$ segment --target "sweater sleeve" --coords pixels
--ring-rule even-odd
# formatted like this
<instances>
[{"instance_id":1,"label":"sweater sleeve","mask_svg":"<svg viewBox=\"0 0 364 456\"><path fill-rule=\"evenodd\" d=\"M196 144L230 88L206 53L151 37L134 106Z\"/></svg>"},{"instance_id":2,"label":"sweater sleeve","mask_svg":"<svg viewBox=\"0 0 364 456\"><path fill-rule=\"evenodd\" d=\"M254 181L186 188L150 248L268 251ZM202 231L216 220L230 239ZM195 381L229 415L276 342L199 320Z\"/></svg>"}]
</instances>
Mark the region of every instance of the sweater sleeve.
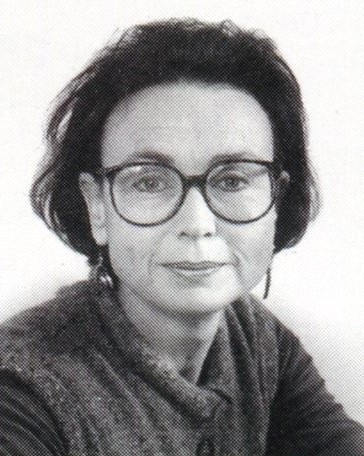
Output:
<instances>
[{"instance_id":1,"label":"sweater sleeve","mask_svg":"<svg viewBox=\"0 0 364 456\"><path fill-rule=\"evenodd\" d=\"M296 336L281 325L278 331L278 339L280 355L280 365L279 384L272 410L270 430L268 442L268 455L301 456L364 456L364 430L362 426L349 418L345 413L343 409L326 390L324 382L318 373L309 355L305 352Z\"/></svg>"},{"instance_id":2,"label":"sweater sleeve","mask_svg":"<svg viewBox=\"0 0 364 456\"><path fill-rule=\"evenodd\" d=\"M59 434L54 421L50 413L43 405L40 398L25 385L15 377L6 372L0 372L0 456L8 456L12 455L23 456L61 456L66 454Z\"/></svg>"}]
</instances>

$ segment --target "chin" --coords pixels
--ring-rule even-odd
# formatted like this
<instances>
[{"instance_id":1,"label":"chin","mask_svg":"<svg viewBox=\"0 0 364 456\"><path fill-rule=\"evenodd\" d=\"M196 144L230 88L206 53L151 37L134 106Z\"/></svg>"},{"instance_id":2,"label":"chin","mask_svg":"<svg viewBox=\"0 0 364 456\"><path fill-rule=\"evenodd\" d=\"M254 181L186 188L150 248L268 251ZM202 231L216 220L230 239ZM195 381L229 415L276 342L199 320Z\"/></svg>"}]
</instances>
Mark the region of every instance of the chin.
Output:
<instances>
[{"instance_id":1,"label":"chin","mask_svg":"<svg viewBox=\"0 0 364 456\"><path fill-rule=\"evenodd\" d=\"M159 306L163 307L170 312L186 314L201 314L221 311L229 305L232 301L238 297L238 293L232 293L231 289L226 291L225 293L220 290L208 289L194 289L196 290L191 290L181 293L169 294L169 296L163 297L159 300Z\"/></svg>"}]
</instances>

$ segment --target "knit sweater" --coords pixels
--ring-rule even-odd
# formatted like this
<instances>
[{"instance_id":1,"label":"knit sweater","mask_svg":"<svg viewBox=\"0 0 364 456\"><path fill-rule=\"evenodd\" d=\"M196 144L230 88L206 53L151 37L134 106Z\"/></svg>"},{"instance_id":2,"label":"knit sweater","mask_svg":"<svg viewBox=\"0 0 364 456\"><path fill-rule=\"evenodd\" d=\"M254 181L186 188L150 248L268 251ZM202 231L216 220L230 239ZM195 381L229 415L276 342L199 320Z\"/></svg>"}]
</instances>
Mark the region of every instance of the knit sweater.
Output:
<instances>
[{"instance_id":1,"label":"knit sweater","mask_svg":"<svg viewBox=\"0 0 364 456\"><path fill-rule=\"evenodd\" d=\"M68 456L173 455L258 456L269 455L302 456L306 455L325 456L331 455L360 456L364 455L363 432L361 426L349 419L327 391L311 360L294 335L254 298L234 302L226 309L204 364L198 384L192 383L164 364L162 359L149 347L133 325L129 323L115 295L105 288L84 281L64 290L53 300L19 314L0 327L0 371L30 387L53 417L52 430L60 438Z\"/></svg>"}]
</instances>

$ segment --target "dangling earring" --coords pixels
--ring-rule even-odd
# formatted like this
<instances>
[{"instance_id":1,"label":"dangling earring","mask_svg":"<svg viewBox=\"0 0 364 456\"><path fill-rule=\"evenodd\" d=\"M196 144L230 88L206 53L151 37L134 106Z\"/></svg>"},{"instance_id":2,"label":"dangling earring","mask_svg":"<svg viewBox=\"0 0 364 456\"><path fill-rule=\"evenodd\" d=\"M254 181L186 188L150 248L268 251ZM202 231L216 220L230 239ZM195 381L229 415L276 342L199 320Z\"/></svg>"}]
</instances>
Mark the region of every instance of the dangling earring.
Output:
<instances>
[{"instance_id":1,"label":"dangling earring","mask_svg":"<svg viewBox=\"0 0 364 456\"><path fill-rule=\"evenodd\" d=\"M267 299L268 297L269 292L271 284L272 267L270 265L267 270L266 277L265 289L263 299Z\"/></svg>"},{"instance_id":2,"label":"dangling earring","mask_svg":"<svg viewBox=\"0 0 364 456\"><path fill-rule=\"evenodd\" d=\"M114 286L113 280L108 271L105 264L105 258L101 249L99 252L97 263L91 267L90 274L89 276L90 280L98 283L108 288L112 289Z\"/></svg>"}]
</instances>

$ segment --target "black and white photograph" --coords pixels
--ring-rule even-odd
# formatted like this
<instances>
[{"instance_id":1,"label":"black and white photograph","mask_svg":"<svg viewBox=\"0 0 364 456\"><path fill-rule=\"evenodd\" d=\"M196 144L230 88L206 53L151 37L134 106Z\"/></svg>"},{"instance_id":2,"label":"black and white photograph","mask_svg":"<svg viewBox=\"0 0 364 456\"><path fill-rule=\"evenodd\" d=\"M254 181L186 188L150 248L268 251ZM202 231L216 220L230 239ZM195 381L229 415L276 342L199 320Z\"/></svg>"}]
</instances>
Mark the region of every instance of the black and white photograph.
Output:
<instances>
[{"instance_id":1,"label":"black and white photograph","mask_svg":"<svg viewBox=\"0 0 364 456\"><path fill-rule=\"evenodd\" d=\"M0 161L0 456L364 456L364 263L364 135L362 125L364 82L364 6L360 1L230 0L175 1L118 0L2 0L0 20L0 107L2 143Z\"/></svg>"}]
</instances>

